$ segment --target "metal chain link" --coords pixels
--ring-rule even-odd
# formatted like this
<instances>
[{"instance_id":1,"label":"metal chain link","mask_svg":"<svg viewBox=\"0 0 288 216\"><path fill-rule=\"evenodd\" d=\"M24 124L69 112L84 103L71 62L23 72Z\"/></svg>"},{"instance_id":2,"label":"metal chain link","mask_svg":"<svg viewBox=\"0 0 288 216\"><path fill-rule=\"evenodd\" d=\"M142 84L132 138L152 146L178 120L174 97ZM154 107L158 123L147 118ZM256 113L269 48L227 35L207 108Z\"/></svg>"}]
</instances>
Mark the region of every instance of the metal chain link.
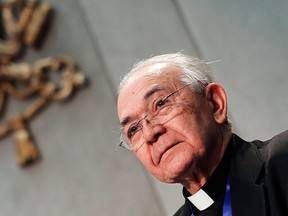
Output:
<instances>
[{"instance_id":1,"label":"metal chain link","mask_svg":"<svg viewBox=\"0 0 288 216\"><path fill-rule=\"evenodd\" d=\"M28 128L28 124L38 112L52 101L57 101L67 99L77 87L82 86L85 82L85 75L77 70L73 61L69 57L65 56L52 57L39 60L32 65L27 63L14 63L10 61L19 55L23 45L32 46L35 44L51 9L50 3L39 3L35 0L7 0L0 4L0 10L2 17L3 27L6 34L6 41L0 39L0 119L4 114L4 109L6 102L6 97L11 97L22 100L30 98L36 98L34 102L30 105L22 112L8 118L0 127L0 139L12 133L16 144L17 161L20 166L24 166L39 159L39 154ZM57 82L52 77L53 73L59 74ZM19 15L16 19L14 11L16 9L20 10Z\"/></svg>"}]
</instances>

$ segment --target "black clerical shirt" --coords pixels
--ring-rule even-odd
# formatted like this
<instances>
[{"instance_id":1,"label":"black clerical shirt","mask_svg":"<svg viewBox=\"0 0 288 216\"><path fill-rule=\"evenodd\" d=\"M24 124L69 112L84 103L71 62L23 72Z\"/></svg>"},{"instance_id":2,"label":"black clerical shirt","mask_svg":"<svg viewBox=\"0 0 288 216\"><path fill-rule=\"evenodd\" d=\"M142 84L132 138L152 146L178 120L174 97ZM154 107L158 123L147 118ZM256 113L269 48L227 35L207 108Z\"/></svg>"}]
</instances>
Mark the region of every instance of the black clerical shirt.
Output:
<instances>
[{"instance_id":1,"label":"black clerical shirt","mask_svg":"<svg viewBox=\"0 0 288 216\"><path fill-rule=\"evenodd\" d=\"M228 176L230 160L231 156L231 144L230 142L224 155L219 164L208 180L203 186L201 189L205 191L213 200L214 202L211 206L206 209L202 211L201 211L194 205L189 201L194 216L222 216L223 214L223 205L225 196L227 180ZM184 188L183 189L183 195L185 199L189 200L188 197L192 195Z\"/></svg>"}]
</instances>

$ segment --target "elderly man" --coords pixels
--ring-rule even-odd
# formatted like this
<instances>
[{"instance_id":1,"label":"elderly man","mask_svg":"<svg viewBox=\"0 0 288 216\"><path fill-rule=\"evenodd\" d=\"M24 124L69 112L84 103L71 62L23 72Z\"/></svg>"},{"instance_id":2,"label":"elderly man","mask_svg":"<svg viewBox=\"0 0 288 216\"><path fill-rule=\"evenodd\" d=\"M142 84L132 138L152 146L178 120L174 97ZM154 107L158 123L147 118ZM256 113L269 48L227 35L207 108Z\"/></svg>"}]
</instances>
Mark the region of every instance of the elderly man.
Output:
<instances>
[{"instance_id":1,"label":"elderly man","mask_svg":"<svg viewBox=\"0 0 288 216\"><path fill-rule=\"evenodd\" d=\"M215 83L206 63L196 58L177 53L156 56L138 63L124 78L119 86L118 109L118 115L122 128L121 145L132 150L136 156L149 172L159 180L168 183L179 183L183 185L183 194L185 198L185 204L179 209L175 215L189 216L194 215L229 215L238 216L288 215L288 132L283 133L265 142L258 141L246 142L231 132L231 125L227 115L227 100L225 91L219 84Z\"/></svg>"}]
</instances>

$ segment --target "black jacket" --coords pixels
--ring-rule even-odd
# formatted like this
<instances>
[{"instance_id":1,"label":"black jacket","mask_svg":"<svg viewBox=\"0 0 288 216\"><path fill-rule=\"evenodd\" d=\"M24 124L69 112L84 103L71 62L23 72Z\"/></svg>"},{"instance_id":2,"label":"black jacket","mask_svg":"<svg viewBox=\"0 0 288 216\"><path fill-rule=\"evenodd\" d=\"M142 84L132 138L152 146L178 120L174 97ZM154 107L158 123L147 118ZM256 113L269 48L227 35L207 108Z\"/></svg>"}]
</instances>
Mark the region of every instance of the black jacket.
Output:
<instances>
[{"instance_id":1,"label":"black jacket","mask_svg":"<svg viewBox=\"0 0 288 216\"><path fill-rule=\"evenodd\" d=\"M233 133L232 140L232 149L229 174L230 178L232 212L233 216L287 216L288 214L288 130L274 137L270 140L264 142L260 141L246 142ZM175 213L175 216L191 216L190 204L188 200L186 200L184 205Z\"/></svg>"}]
</instances>

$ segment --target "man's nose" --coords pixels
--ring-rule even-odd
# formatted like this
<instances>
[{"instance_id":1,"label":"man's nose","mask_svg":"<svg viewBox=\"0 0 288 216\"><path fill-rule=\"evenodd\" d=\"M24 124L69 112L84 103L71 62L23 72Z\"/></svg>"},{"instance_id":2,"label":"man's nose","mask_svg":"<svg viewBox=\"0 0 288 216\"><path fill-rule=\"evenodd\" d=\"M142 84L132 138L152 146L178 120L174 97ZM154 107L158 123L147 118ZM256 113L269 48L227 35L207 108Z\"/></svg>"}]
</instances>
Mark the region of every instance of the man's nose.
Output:
<instances>
[{"instance_id":1,"label":"man's nose","mask_svg":"<svg viewBox=\"0 0 288 216\"><path fill-rule=\"evenodd\" d=\"M146 121L142 123L144 124L142 129L143 131L143 137L146 142L151 144L157 141L160 136L166 132L166 128L163 125L159 124L155 124L150 122L149 120L145 119Z\"/></svg>"}]
</instances>

